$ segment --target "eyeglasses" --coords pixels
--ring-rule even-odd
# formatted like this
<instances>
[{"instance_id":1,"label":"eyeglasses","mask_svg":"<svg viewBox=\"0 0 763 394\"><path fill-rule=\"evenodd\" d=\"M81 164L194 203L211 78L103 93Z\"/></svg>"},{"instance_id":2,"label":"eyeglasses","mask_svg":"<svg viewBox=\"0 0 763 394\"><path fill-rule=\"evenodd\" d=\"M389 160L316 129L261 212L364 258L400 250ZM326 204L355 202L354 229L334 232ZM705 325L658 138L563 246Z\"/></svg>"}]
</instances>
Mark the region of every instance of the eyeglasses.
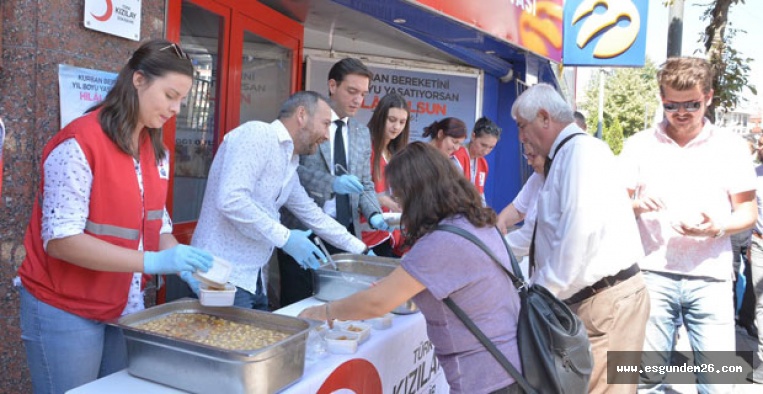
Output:
<instances>
[{"instance_id":1,"label":"eyeglasses","mask_svg":"<svg viewBox=\"0 0 763 394\"><path fill-rule=\"evenodd\" d=\"M538 156L536 155L538 154L532 154L524 153L523 156L525 160L531 160Z\"/></svg>"},{"instance_id":2,"label":"eyeglasses","mask_svg":"<svg viewBox=\"0 0 763 394\"><path fill-rule=\"evenodd\" d=\"M663 108L665 112L673 113L679 111L681 107L687 112L695 112L699 110L702 106L702 101L690 101L688 102L673 102L663 103Z\"/></svg>"},{"instance_id":3,"label":"eyeglasses","mask_svg":"<svg viewBox=\"0 0 763 394\"><path fill-rule=\"evenodd\" d=\"M164 51L170 48L172 48L176 56L180 59L191 60L188 54L180 48L180 46L174 43L171 44L160 49L159 51Z\"/></svg>"}]
</instances>

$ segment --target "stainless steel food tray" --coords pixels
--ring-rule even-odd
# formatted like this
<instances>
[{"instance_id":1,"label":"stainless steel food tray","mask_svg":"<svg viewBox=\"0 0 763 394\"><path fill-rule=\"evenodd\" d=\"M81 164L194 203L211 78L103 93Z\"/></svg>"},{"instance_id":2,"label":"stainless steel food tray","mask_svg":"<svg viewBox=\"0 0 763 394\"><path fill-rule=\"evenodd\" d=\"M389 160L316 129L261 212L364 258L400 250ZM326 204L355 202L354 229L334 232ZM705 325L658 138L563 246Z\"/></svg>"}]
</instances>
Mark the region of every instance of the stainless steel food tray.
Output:
<instances>
[{"instance_id":1,"label":"stainless steel food tray","mask_svg":"<svg viewBox=\"0 0 763 394\"><path fill-rule=\"evenodd\" d=\"M120 318L113 324L123 329L127 344L128 356L128 372L132 375L195 393L231 393L268 394L273 393L291 384L302 376L304 370L306 338L312 324L302 319L259 311L233 307L206 307L191 299L184 299L157 306ZM166 336L135 328L139 324L163 317L173 313L203 313L236 322L250 324L263 328L278 330L290 334L287 338L272 345L254 350L228 350Z\"/></svg>"},{"instance_id":2,"label":"stainless steel food tray","mask_svg":"<svg viewBox=\"0 0 763 394\"><path fill-rule=\"evenodd\" d=\"M325 265L314 271L314 297L320 300L328 302L343 298L370 287L373 283L388 275L399 266L399 259L383 257L344 253L332 255L336 265L336 271L331 265ZM417 312L419 308L409 299L406 303L395 308L392 312L398 314L408 314Z\"/></svg>"}]
</instances>

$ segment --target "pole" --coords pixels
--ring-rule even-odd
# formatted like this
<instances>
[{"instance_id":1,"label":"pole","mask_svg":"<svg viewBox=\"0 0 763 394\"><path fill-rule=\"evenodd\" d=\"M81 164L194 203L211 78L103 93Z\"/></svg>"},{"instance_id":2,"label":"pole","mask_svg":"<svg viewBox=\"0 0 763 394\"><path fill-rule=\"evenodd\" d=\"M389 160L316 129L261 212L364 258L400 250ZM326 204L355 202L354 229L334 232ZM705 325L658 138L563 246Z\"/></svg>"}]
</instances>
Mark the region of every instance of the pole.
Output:
<instances>
[{"instance_id":1,"label":"pole","mask_svg":"<svg viewBox=\"0 0 763 394\"><path fill-rule=\"evenodd\" d=\"M683 24L684 0L674 0L669 9L669 23L667 43L667 58L681 56Z\"/></svg>"},{"instance_id":2,"label":"pole","mask_svg":"<svg viewBox=\"0 0 763 394\"><path fill-rule=\"evenodd\" d=\"M606 71L604 69L600 69L599 78L599 85L598 108L598 119L597 130L594 136L599 139L602 139L603 133L603 118L604 96L604 91Z\"/></svg>"}]
</instances>

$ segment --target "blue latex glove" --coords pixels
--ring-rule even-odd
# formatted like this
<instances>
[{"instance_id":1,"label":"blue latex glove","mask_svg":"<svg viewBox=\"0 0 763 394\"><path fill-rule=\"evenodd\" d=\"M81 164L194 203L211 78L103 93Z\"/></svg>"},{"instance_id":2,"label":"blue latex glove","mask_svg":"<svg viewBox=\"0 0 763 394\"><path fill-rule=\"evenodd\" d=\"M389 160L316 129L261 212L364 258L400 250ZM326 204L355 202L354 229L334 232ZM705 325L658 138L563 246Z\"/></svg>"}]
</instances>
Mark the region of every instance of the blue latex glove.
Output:
<instances>
[{"instance_id":1,"label":"blue latex glove","mask_svg":"<svg viewBox=\"0 0 763 394\"><path fill-rule=\"evenodd\" d=\"M340 194L358 194L363 192L364 188L357 177L355 175L347 174L345 175L337 176L334 181L332 186L335 193Z\"/></svg>"},{"instance_id":2,"label":"blue latex glove","mask_svg":"<svg viewBox=\"0 0 763 394\"><path fill-rule=\"evenodd\" d=\"M386 222L381 214L377 213L377 214L372 215L370 219L369 220L370 225L375 229L379 230L388 231L390 230L390 227Z\"/></svg>"},{"instance_id":3,"label":"blue latex glove","mask_svg":"<svg viewBox=\"0 0 763 394\"><path fill-rule=\"evenodd\" d=\"M198 298L199 292L200 282L194 278L191 272L187 271L183 271L179 275L181 279L187 283L190 288Z\"/></svg>"},{"instance_id":4,"label":"blue latex glove","mask_svg":"<svg viewBox=\"0 0 763 394\"><path fill-rule=\"evenodd\" d=\"M157 252L144 252L144 273L149 274L163 274L176 273L185 271L194 272L198 270L206 273L212 265L213 261L213 256L202 250L189 246L180 244L172 248Z\"/></svg>"},{"instance_id":5,"label":"blue latex glove","mask_svg":"<svg viewBox=\"0 0 763 394\"><path fill-rule=\"evenodd\" d=\"M378 256L374 253L373 249L369 249L367 253L365 254L368 256Z\"/></svg>"},{"instance_id":6,"label":"blue latex glove","mask_svg":"<svg viewBox=\"0 0 763 394\"><path fill-rule=\"evenodd\" d=\"M304 268L308 268L317 269L320 265L320 261L327 261L326 257L319 249L308 237L312 234L312 230L302 231L304 230L290 230L290 233L286 243L282 248L282 250L291 256L298 263Z\"/></svg>"}]
</instances>

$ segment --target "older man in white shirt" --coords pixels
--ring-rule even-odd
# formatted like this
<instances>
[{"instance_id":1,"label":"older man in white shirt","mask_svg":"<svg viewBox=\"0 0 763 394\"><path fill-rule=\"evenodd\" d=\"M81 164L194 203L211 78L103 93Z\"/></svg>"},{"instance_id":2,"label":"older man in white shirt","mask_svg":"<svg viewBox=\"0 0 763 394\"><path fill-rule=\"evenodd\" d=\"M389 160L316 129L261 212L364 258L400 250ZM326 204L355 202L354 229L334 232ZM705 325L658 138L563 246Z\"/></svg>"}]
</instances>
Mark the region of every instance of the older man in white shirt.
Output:
<instances>
[{"instance_id":1,"label":"older man in white shirt","mask_svg":"<svg viewBox=\"0 0 763 394\"><path fill-rule=\"evenodd\" d=\"M362 253L367 250L366 245L319 208L300 183L296 171L299 164L299 155L314 153L319 144L327 139L331 116L331 110L326 98L314 92L297 92L282 105L278 120L268 123L254 121L245 123L227 134L216 155L211 168L201 213L192 244L232 263L234 267L230 280L237 288L234 305L242 307L268 310L266 291L267 278L264 269L275 247L280 248L304 267L317 268L317 260L326 258L309 239L310 231L291 230L280 223L279 209L284 206L320 237L353 253Z\"/></svg>"},{"instance_id":2,"label":"older man in white shirt","mask_svg":"<svg viewBox=\"0 0 763 394\"><path fill-rule=\"evenodd\" d=\"M528 88L515 102L511 112L518 125L520 141L546 157L546 179L538 199L534 253L537 270L531 279L534 283L542 285L564 300L586 325L594 358L589 393L635 393L637 380L635 375L627 384L607 384L607 351L633 351L635 366L639 362L649 310L649 299L642 276L636 263L643 255L639 234L628 194L619 179L614 155L606 145L587 134L574 123L573 111L554 88L545 83Z\"/></svg>"}]
</instances>

